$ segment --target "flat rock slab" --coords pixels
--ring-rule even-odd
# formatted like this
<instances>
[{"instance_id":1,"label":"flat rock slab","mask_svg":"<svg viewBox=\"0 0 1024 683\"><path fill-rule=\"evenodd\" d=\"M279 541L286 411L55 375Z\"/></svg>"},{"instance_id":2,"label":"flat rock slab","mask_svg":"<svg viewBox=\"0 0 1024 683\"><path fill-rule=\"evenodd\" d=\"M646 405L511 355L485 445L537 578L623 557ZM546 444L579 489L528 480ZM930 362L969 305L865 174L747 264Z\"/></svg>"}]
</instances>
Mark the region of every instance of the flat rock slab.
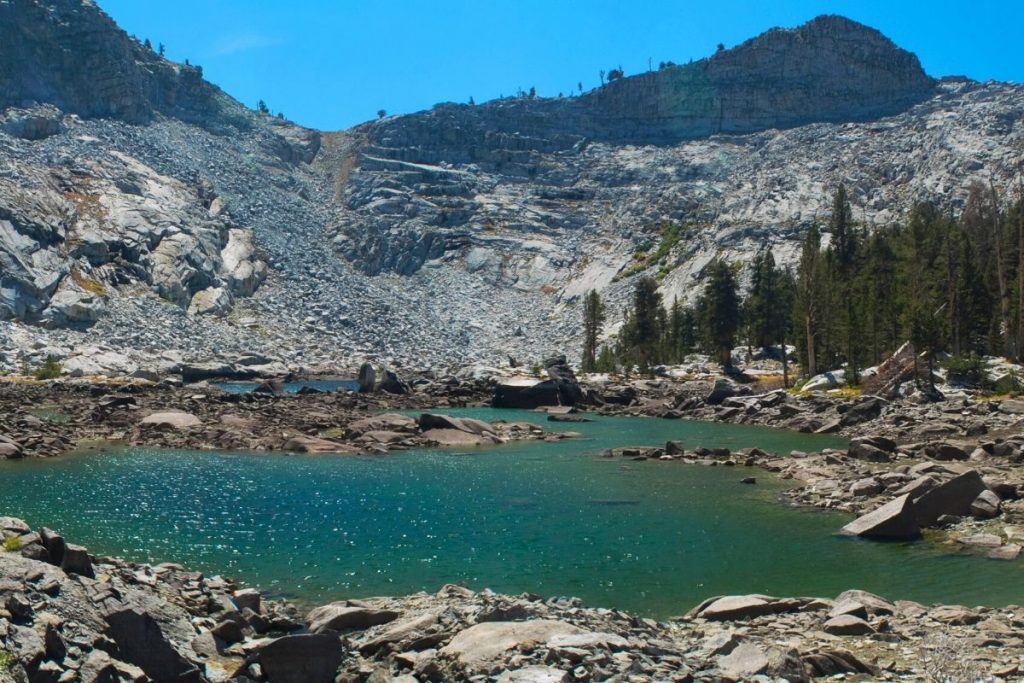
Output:
<instances>
[{"instance_id":1,"label":"flat rock slab","mask_svg":"<svg viewBox=\"0 0 1024 683\"><path fill-rule=\"evenodd\" d=\"M770 599L765 596L746 595L748 596L728 596L717 599L702 609L697 615L703 618L722 621L751 618L771 614L776 611Z\"/></svg>"},{"instance_id":2,"label":"flat rock slab","mask_svg":"<svg viewBox=\"0 0 1024 683\"><path fill-rule=\"evenodd\" d=\"M430 443L445 447L460 447L490 445L497 443L497 438L489 435L481 435L456 429L434 428L424 432L422 437Z\"/></svg>"},{"instance_id":3,"label":"flat rock slab","mask_svg":"<svg viewBox=\"0 0 1024 683\"><path fill-rule=\"evenodd\" d=\"M310 632L319 633L327 631L337 631L360 630L394 621L400 614L390 610L380 610L356 606L351 606L345 603L334 603L311 610L307 618Z\"/></svg>"},{"instance_id":4,"label":"flat rock slab","mask_svg":"<svg viewBox=\"0 0 1024 683\"><path fill-rule=\"evenodd\" d=\"M141 420L141 424L146 425L152 425L159 428L179 429L185 429L201 425L203 420L193 414L182 411L165 411L153 413Z\"/></svg>"},{"instance_id":5,"label":"flat rock slab","mask_svg":"<svg viewBox=\"0 0 1024 683\"><path fill-rule=\"evenodd\" d=\"M906 540L914 539L920 537L920 530L916 517L914 504L911 500L909 494L905 494L860 517L843 527L840 531L840 535L865 537L870 538Z\"/></svg>"},{"instance_id":6,"label":"flat rock slab","mask_svg":"<svg viewBox=\"0 0 1024 683\"><path fill-rule=\"evenodd\" d=\"M296 436L287 440L283 446L283 450L302 453L319 454L354 454L360 452L355 448L346 444L330 440L307 436Z\"/></svg>"},{"instance_id":7,"label":"flat rock slab","mask_svg":"<svg viewBox=\"0 0 1024 683\"><path fill-rule=\"evenodd\" d=\"M831 618L826 621L823 626L823 630L827 633L834 635L846 636L853 635L866 635L874 632L874 630L868 622L863 619L851 614L843 614Z\"/></svg>"},{"instance_id":8,"label":"flat rock slab","mask_svg":"<svg viewBox=\"0 0 1024 683\"><path fill-rule=\"evenodd\" d=\"M589 631L565 622L556 620L539 619L520 622L487 622L475 625L461 631L444 647L440 650L438 654L455 658L467 667L474 669L493 660L509 650L518 647L521 643L532 642L545 643L556 637L585 634Z\"/></svg>"},{"instance_id":9,"label":"flat rock slab","mask_svg":"<svg viewBox=\"0 0 1024 683\"><path fill-rule=\"evenodd\" d=\"M512 671L504 671L497 679L497 683L561 683L572 680L568 672L563 671L553 667L541 666L532 666Z\"/></svg>"}]
</instances>

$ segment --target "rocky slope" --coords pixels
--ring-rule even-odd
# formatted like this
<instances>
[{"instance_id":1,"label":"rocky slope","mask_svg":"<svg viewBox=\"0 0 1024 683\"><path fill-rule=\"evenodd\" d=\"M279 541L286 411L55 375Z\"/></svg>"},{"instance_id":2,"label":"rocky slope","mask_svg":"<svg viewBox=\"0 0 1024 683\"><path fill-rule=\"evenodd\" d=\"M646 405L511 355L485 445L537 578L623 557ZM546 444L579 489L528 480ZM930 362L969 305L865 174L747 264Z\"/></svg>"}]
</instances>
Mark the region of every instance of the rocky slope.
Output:
<instances>
[{"instance_id":1,"label":"rocky slope","mask_svg":"<svg viewBox=\"0 0 1024 683\"><path fill-rule=\"evenodd\" d=\"M508 98L476 106L446 104L415 114L378 120L341 133L322 134L249 111L201 79L201 69L171 63L125 34L91 1L6 0L0 3L0 23L14 28L0 53L0 318L33 323L0 325L7 369L101 343L139 363L161 351L190 359L258 353L285 359L296 369L354 368L363 358L430 366L536 358L548 350L577 348L579 294L594 286L620 304L640 271L660 274L665 296L692 297L704 267L717 254L742 263L763 243L772 243L780 260L793 259L806 226L826 219L832 187L847 183L857 219L876 226L899 220L913 201L930 198L956 210L971 178L1015 184L1024 147L1024 89L1006 84L931 79L911 56L874 30L838 17L821 17L797 29L776 29L705 60L621 79L574 98Z\"/></svg>"}]
</instances>

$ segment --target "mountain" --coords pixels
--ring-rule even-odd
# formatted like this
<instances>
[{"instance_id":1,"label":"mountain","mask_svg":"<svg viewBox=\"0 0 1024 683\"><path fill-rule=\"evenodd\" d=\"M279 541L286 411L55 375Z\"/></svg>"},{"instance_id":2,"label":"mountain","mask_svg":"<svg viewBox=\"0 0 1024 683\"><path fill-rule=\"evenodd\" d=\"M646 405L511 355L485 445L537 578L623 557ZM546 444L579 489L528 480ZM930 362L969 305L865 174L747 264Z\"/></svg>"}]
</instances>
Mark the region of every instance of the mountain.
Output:
<instances>
[{"instance_id":1,"label":"mountain","mask_svg":"<svg viewBox=\"0 0 1024 683\"><path fill-rule=\"evenodd\" d=\"M956 212L973 177L1005 187L1018 181L1024 149L1024 87L927 76L916 59L876 31L841 17L820 17L796 29L776 29L698 62L617 79L589 93L564 98L508 98L477 105L443 103L426 112L384 118L342 132L318 132L250 111L202 79L200 67L174 64L127 35L90 0L0 0L0 23L11 37L0 43L0 316L11 321L0 327L9 366L19 363L18 350L64 355L95 344L145 360L236 358L245 353L272 355L309 368L348 368L366 358L425 366L532 359L549 350L578 347L580 293L596 286L618 311L637 274L658 274L666 297L693 298L706 263L720 255L740 264L768 242L783 262L795 258L804 229L827 221L832 189L845 182L858 220L869 226L900 221L914 201L929 200Z\"/></svg>"}]
</instances>

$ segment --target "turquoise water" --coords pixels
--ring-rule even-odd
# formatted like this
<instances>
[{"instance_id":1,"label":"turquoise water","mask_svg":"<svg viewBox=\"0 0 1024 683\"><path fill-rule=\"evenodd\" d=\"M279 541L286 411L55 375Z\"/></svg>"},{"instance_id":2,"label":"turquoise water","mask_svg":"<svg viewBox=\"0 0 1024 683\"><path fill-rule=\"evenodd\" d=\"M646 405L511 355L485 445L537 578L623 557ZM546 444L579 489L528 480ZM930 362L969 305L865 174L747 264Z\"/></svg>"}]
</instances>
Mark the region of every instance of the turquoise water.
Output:
<instances>
[{"instance_id":1,"label":"turquoise water","mask_svg":"<svg viewBox=\"0 0 1024 683\"><path fill-rule=\"evenodd\" d=\"M285 382L283 388L286 393L296 393L301 389L305 387L311 388L326 392L341 391L358 391L358 382L354 380L304 380L306 381ZM262 383L260 382L219 382L214 385L229 393L249 393Z\"/></svg>"},{"instance_id":2,"label":"turquoise water","mask_svg":"<svg viewBox=\"0 0 1024 683\"><path fill-rule=\"evenodd\" d=\"M275 593L311 601L435 589L447 582L464 582L473 588L583 597L587 604L623 608L659 618L682 613L707 596L728 593L831 596L854 586L895 598L996 605L1022 601L1022 564L955 556L932 544L880 544L834 537L849 516L788 508L777 501L784 484L752 469L599 459L603 447L654 444L676 437L687 446L758 446L774 451L811 450L843 443L836 439L754 428L651 419L599 418L594 423L546 426L583 432L583 439L555 443L529 442L476 451L412 451L378 458L233 454L135 449L52 460L0 463L2 512L55 528L95 552L151 561L171 561L240 579ZM480 410L454 412L494 419L496 415L538 420L536 413ZM758 486L740 485L739 478L757 475Z\"/></svg>"}]
</instances>

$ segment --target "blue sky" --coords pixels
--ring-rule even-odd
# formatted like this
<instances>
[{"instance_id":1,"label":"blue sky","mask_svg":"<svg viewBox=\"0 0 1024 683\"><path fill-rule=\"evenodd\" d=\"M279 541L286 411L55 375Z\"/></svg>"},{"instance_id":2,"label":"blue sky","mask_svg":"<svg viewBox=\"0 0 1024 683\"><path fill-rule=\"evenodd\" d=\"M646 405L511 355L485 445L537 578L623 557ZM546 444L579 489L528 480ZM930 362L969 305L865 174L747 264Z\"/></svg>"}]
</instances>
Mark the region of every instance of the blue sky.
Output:
<instances>
[{"instance_id":1,"label":"blue sky","mask_svg":"<svg viewBox=\"0 0 1024 683\"><path fill-rule=\"evenodd\" d=\"M442 101L479 102L535 87L540 96L554 96L583 84L585 90L598 86L599 71L622 65L627 75L648 69L648 60L684 62L711 54L719 42L730 47L774 26L794 27L820 14L841 14L874 27L919 56L926 71L935 76L962 74L980 80L1024 81L1024 56L1019 37L1024 21L1024 2L982 0L914 2L901 0L852 2L719 0L715 2L680 0L623 1L595 0L395 0L386 2L337 0L97 0L127 32L166 45L168 58L203 65L205 77L253 108L259 99L301 124L325 130L343 129L374 117L379 108L391 114L418 111Z\"/></svg>"}]
</instances>

